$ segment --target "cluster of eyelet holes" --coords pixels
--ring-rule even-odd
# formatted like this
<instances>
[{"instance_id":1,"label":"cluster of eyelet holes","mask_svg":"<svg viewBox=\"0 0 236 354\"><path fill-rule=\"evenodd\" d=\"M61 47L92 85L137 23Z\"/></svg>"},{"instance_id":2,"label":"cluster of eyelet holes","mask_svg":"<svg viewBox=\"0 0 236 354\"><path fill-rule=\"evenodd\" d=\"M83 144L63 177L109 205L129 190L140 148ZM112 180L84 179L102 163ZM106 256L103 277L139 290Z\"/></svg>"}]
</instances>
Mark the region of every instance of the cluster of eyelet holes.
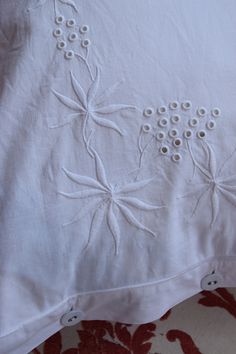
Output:
<instances>
[{"instance_id":1,"label":"cluster of eyelet holes","mask_svg":"<svg viewBox=\"0 0 236 354\"><path fill-rule=\"evenodd\" d=\"M199 118L194 117L189 119L188 124L191 128L195 128L200 124L199 119L206 116L208 112L205 107L200 107L195 111ZM173 111L180 107L186 111L191 109L192 105L191 101L184 101L180 105L178 101L174 101L169 103L169 109ZM193 134L192 130L188 129L183 132L183 138L190 139L195 135L200 139L206 138L206 134L205 130L200 130ZM149 117L153 116L156 110L152 107L147 107L143 112L144 116ZM170 118L171 124L177 124L181 122L181 116L178 114L173 114ZM205 123L205 125L208 130L213 130L216 126L216 121L212 119ZM165 117L161 117L158 122L158 125L163 128L168 126L168 119ZM213 108L211 111L211 116L215 118L219 117L221 114L220 108ZM167 113L167 106L160 106L157 110L158 114L162 115ZM150 132L152 127L147 127L146 125L142 128L146 132ZM159 140L163 140L163 138L159 137ZM170 137L172 135L169 133Z\"/></svg>"},{"instance_id":2,"label":"cluster of eyelet holes","mask_svg":"<svg viewBox=\"0 0 236 354\"><path fill-rule=\"evenodd\" d=\"M78 40L79 38L78 34L75 30L77 27L76 21L73 19L69 19L65 20L64 16L60 15L59 15L55 17L55 22L57 25L61 25L65 23L67 28L72 29L72 32L68 33L64 33L62 29L58 26L55 30L54 28L53 34L57 39L57 48L61 50L64 50L64 55L66 59L72 59L74 56L74 51L70 49L69 50L65 50L67 46L67 41L66 43L65 37L66 35L69 42L72 43ZM89 32L89 26L87 25L83 25L79 27L79 32L83 35ZM81 39L81 45L83 48L87 48L91 43L89 39Z\"/></svg>"},{"instance_id":3,"label":"cluster of eyelet holes","mask_svg":"<svg viewBox=\"0 0 236 354\"><path fill-rule=\"evenodd\" d=\"M192 108L192 104L191 101L187 100L188 101L184 101L180 105L178 101L174 101L169 103L169 109L171 110L175 110L179 108L180 107L185 111L189 110ZM148 117L152 116L155 112L155 109L152 107L146 107L143 112L144 116ZM202 107L199 107L196 112L199 117L205 117L208 112L207 112L206 108ZM164 105L157 108L157 113L160 114L165 114L167 111L167 106ZM211 115L214 117L219 117L221 113L219 108L214 108L213 110L212 108ZM178 117L177 120L178 122Z\"/></svg>"},{"instance_id":4,"label":"cluster of eyelet holes","mask_svg":"<svg viewBox=\"0 0 236 354\"><path fill-rule=\"evenodd\" d=\"M170 137L173 139L172 142L173 147L178 149L181 145L182 147L182 139L178 137L179 133L177 129L173 128L168 131L169 138ZM160 148L160 152L162 155L166 155L169 156L170 149L169 146L164 144ZM157 140L162 141L164 141L166 137L166 133L163 131L158 131L156 135ZM182 156L178 153L174 152L175 153L172 153L171 157L174 162L178 162L181 160ZM161 120L159 120L159 125L163 127L167 126L168 124L168 119L166 118L161 118Z\"/></svg>"},{"instance_id":5,"label":"cluster of eyelet holes","mask_svg":"<svg viewBox=\"0 0 236 354\"><path fill-rule=\"evenodd\" d=\"M178 100L170 102L168 106L163 105L157 108L156 110L152 107L146 107L143 112L143 115L148 118L154 116L156 113L161 116L158 120L158 126L161 128L168 129L168 132L160 130L156 133L156 139L164 144L160 147L160 154L170 156L170 147L164 143L168 133L170 138L172 138L172 145L174 149L180 148L183 144L183 140L179 136L179 130L169 127L170 123L176 126L176 128L182 119L180 114L176 111L180 109L187 112L191 110L192 106L191 101L187 100L179 104ZM202 127L203 118L207 116L210 112L212 118L205 123L205 127L209 130L213 130L216 126L216 122L215 118L220 117L221 113L220 108L213 108L209 113L205 107L198 107L195 112L197 117L188 118L188 125L191 129L184 129L183 133L181 133L184 139L190 139L195 136L200 139L206 139L207 133ZM143 133L149 133L155 129L150 123L145 123L142 127ZM178 162L183 158L179 152L173 151L171 153L171 157L174 162ZM169 117L168 109L169 109L171 113Z\"/></svg>"},{"instance_id":6,"label":"cluster of eyelet holes","mask_svg":"<svg viewBox=\"0 0 236 354\"><path fill-rule=\"evenodd\" d=\"M175 162L180 162L182 158L181 154L179 153L174 153L171 155L171 159ZM169 153L169 147L165 145L164 145L160 147L160 153L163 155L168 155Z\"/></svg>"}]
</instances>

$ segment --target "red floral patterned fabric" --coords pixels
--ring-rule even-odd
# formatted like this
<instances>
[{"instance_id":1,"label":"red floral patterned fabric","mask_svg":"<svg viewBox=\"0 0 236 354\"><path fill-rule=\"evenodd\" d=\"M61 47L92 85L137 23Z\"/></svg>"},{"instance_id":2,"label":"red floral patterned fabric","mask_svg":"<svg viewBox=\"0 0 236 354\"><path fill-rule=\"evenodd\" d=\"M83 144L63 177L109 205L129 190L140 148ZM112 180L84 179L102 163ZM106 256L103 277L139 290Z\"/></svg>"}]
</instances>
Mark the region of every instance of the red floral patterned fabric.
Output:
<instances>
[{"instance_id":1,"label":"red floral patterned fabric","mask_svg":"<svg viewBox=\"0 0 236 354\"><path fill-rule=\"evenodd\" d=\"M236 288L219 288L214 291L203 291L169 310L165 315L155 322L138 325L134 325L122 323L105 321L81 321L79 325L65 328L52 336L38 347L33 350L30 354L183 354L236 354Z\"/></svg>"}]
</instances>

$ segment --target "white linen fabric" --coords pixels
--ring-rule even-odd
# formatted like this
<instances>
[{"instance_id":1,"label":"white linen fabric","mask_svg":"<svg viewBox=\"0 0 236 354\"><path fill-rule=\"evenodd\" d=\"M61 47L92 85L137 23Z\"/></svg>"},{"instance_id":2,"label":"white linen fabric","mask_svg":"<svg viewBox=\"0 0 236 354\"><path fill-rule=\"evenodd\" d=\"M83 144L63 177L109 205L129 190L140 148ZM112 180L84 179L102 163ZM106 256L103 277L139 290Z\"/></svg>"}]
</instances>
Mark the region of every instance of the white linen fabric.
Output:
<instances>
[{"instance_id":1,"label":"white linen fabric","mask_svg":"<svg viewBox=\"0 0 236 354\"><path fill-rule=\"evenodd\" d=\"M170 308L204 289L236 286L236 236L235 232L236 196L236 2L232 0L20 0L0 0L0 68L1 72L0 101L0 196L1 200L0 257L0 354L26 354L66 324L60 319L72 310L76 311L80 320L109 320L135 324L148 322L158 319Z\"/></svg>"}]
</instances>

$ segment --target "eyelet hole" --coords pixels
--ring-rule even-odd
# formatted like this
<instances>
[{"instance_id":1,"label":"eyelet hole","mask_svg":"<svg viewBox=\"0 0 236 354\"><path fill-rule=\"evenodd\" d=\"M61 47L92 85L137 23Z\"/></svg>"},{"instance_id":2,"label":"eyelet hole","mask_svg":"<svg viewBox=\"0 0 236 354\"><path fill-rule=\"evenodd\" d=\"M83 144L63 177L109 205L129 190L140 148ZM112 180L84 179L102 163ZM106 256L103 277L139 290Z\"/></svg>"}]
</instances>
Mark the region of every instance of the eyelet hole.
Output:
<instances>
[{"instance_id":1,"label":"eyelet hole","mask_svg":"<svg viewBox=\"0 0 236 354\"><path fill-rule=\"evenodd\" d=\"M158 132L157 134L157 138L158 140L162 140L165 139L166 135L164 132Z\"/></svg>"},{"instance_id":2,"label":"eyelet hole","mask_svg":"<svg viewBox=\"0 0 236 354\"><path fill-rule=\"evenodd\" d=\"M143 113L144 115L148 117L152 115L153 115L154 111L155 110L151 107L149 107L145 109Z\"/></svg>"},{"instance_id":3,"label":"eyelet hole","mask_svg":"<svg viewBox=\"0 0 236 354\"><path fill-rule=\"evenodd\" d=\"M53 33L54 36L57 37L61 36L63 32L62 31L60 28L58 28L54 30Z\"/></svg>"},{"instance_id":4,"label":"eyelet hole","mask_svg":"<svg viewBox=\"0 0 236 354\"><path fill-rule=\"evenodd\" d=\"M64 41L59 41L57 45L57 48L60 49L64 49L66 46L66 42Z\"/></svg>"},{"instance_id":5,"label":"eyelet hole","mask_svg":"<svg viewBox=\"0 0 236 354\"><path fill-rule=\"evenodd\" d=\"M197 111L197 112L199 116L205 116L207 112L205 108L204 107L200 107Z\"/></svg>"},{"instance_id":6,"label":"eyelet hole","mask_svg":"<svg viewBox=\"0 0 236 354\"><path fill-rule=\"evenodd\" d=\"M182 158L180 154L178 153L172 155L172 160L175 162L179 162Z\"/></svg>"},{"instance_id":7,"label":"eyelet hole","mask_svg":"<svg viewBox=\"0 0 236 354\"><path fill-rule=\"evenodd\" d=\"M189 110L192 106L191 102L190 101L186 101L182 103L182 108L185 110Z\"/></svg>"},{"instance_id":8,"label":"eyelet hole","mask_svg":"<svg viewBox=\"0 0 236 354\"><path fill-rule=\"evenodd\" d=\"M60 15L55 18L55 22L58 24L62 24L64 21L64 17L61 15Z\"/></svg>"},{"instance_id":9,"label":"eyelet hole","mask_svg":"<svg viewBox=\"0 0 236 354\"><path fill-rule=\"evenodd\" d=\"M179 138L178 138L173 141L173 145L176 147L178 147L182 145L182 140Z\"/></svg>"},{"instance_id":10,"label":"eyelet hole","mask_svg":"<svg viewBox=\"0 0 236 354\"><path fill-rule=\"evenodd\" d=\"M176 137L178 134L178 130L174 129L171 129L169 132L169 136L172 137Z\"/></svg>"},{"instance_id":11,"label":"eyelet hole","mask_svg":"<svg viewBox=\"0 0 236 354\"><path fill-rule=\"evenodd\" d=\"M167 126L168 122L167 118L163 118L159 120L159 124L162 128L163 127Z\"/></svg>"},{"instance_id":12,"label":"eyelet hole","mask_svg":"<svg viewBox=\"0 0 236 354\"><path fill-rule=\"evenodd\" d=\"M160 149L160 152L164 155L168 154L169 150L170 149L166 146L162 146Z\"/></svg>"},{"instance_id":13,"label":"eyelet hole","mask_svg":"<svg viewBox=\"0 0 236 354\"><path fill-rule=\"evenodd\" d=\"M216 125L215 121L211 120L206 124L206 127L210 130L214 129Z\"/></svg>"},{"instance_id":14,"label":"eyelet hole","mask_svg":"<svg viewBox=\"0 0 236 354\"><path fill-rule=\"evenodd\" d=\"M181 119L179 115L175 115L171 117L171 122L175 124L179 123Z\"/></svg>"},{"instance_id":15,"label":"eyelet hole","mask_svg":"<svg viewBox=\"0 0 236 354\"><path fill-rule=\"evenodd\" d=\"M77 33L74 32L72 33L68 36L68 38L70 41L75 41L78 37Z\"/></svg>"},{"instance_id":16,"label":"eyelet hole","mask_svg":"<svg viewBox=\"0 0 236 354\"><path fill-rule=\"evenodd\" d=\"M198 125L199 123L198 119L197 118L193 118L189 120L189 125L192 127L194 127Z\"/></svg>"},{"instance_id":17,"label":"eyelet hole","mask_svg":"<svg viewBox=\"0 0 236 354\"><path fill-rule=\"evenodd\" d=\"M80 32L83 34L88 32L89 30L89 26L88 25L84 25L80 27Z\"/></svg>"},{"instance_id":18,"label":"eyelet hole","mask_svg":"<svg viewBox=\"0 0 236 354\"><path fill-rule=\"evenodd\" d=\"M160 108L159 106L158 112L159 114L163 114L166 113L167 109L165 106L161 106Z\"/></svg>"},{"instance_id":19,"label":"eyelet hole","mask_svg":"<svg viewBox=\"0 0 236 354\"><path fill-rule=\"evenodd\" d=\"M206 134L206 132L202 130L198 132L197 135L198 137L202 139L205 138Z\"/></svg>"},{"instance_id":20,"label":"eyelet hole","mask_svg":"<svg viewBox=\"0 0 236 354\"><path fill-rule=\"evenodd\" d=\"M190 139L192 136L192 131L190 130L186 130L184 133L184 137L188 139Z\"/></svg>"},{"instance_id":21,"label":"eyelet hole","mask_svg":"<svg viewBox=\"0 0 236 354\"><path fill-rule=\"evenodd\" d=\"M179 103L176 101L174 101L169 104L170 109L174 110L178 108L179 107Z\"/></svg>"},{"instance_id":22,"label":"eyelet hole","mask_svg":"<svg viewBox=\"0 0 236 354\"><path fill-rule=\"evenodd\" d=\"M72 59L74 56L74 52L71 50L67 51L65 53L65 58L68 59Z\"/></svg>"},{"instance_id":23,"label":"eyelet hole","mask_svg":"<svg viewBox=\"0 0 236 354\"><path fill-rule=\"evenodd\" d=\"M73 19L69 19L69 21L68 19L66 23L68 27L74 27L76 23L77 22Z\"/></svg>"},{"instance_id":24,"label":"eyelet hole","mask_svg":"<svg viewBox=\"0 0 236 354\"><path fill-rule=\"evenodd\" d=\"M84 39L81 43L82 47L86 47L85 48L89 46L91 43L89 39Z\"/></svg>"},{"instance_id":25,"label":"eyelet hole","mask_svg":"<svg viewBox=\"0 0 236 354\"><path fill-rule=\"evenodd\" d=\"M146 133L150 132L152 128L150 124L144 124L142 127L143 131Z\"/></svg>"},{"instance_id":26,"label":"eyelet hole","mask_svg":"<svg viewBox=\"0 0 236 354\"><path fill-rule=\"evenodd\" d=\"M221 112L219 108L214 108L211 112L214 117L219 117L221 113Z\"/></svg>"}]
</instances>

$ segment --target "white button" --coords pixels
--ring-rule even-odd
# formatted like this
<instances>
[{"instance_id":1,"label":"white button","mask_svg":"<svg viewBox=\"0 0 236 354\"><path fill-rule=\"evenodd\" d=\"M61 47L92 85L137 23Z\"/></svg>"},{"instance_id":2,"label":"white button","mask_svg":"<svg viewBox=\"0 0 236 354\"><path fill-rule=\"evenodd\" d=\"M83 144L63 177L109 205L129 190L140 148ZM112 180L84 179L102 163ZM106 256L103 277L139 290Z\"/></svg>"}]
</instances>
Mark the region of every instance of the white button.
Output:
<instances>
[{"instance_id":1,"label":"white button","mask_svg":"<svg viewBox=\"0 0 236 354\"><path fill-rule=\"evenodd\" d=\"M222 282L222 279L220 275L216 274L210 274L206 276L201 280L201 288L204 290L214 290L221 286Z\"/></svg>"},{"instance_id":2,"label":"white button","mask_svg":"<svg viewBox=\"0 0 236 354\"><path fill-rule=\"evenodd\" d=\"M75 310L67 313L62 316L60 321L63 326L72 326L79 323L83 318L84 317L84 313L81 311L75 311Z\"/></svg>"},{"instance_id":3,"label":"white button","mask_svg":"<svg viewBox=\"0 0 236 354\"><path fill-rule=\"evenodd\" d=\"M89 26L87 25L82 25L79 30L81 31L79 32L83 34L86 33L89 31Z\"/></svg>"}]
</instances>

